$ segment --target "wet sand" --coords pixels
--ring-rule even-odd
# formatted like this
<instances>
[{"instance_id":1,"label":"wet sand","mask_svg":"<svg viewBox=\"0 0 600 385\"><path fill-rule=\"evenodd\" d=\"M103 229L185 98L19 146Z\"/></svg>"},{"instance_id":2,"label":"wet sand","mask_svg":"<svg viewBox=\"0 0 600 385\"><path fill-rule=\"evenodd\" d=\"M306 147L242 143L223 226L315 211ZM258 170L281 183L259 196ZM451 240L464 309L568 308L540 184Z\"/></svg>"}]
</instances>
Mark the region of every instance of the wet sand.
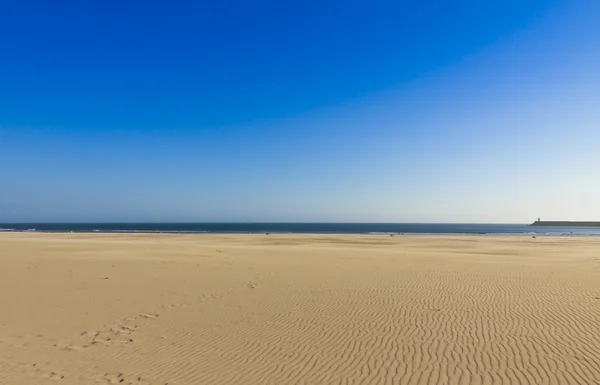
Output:
<instances>
[{"instance_id":1,"label":"wet sand","mask_svg":"<svg viewBox=\"0 0 600 385\"><path fill-rule=\"evenodd\" d=\"M600 384L600 238L562 238L430 236L274 235L173 235L0 233L0 384L449 384Z\"/></svg>"}]
</instances>

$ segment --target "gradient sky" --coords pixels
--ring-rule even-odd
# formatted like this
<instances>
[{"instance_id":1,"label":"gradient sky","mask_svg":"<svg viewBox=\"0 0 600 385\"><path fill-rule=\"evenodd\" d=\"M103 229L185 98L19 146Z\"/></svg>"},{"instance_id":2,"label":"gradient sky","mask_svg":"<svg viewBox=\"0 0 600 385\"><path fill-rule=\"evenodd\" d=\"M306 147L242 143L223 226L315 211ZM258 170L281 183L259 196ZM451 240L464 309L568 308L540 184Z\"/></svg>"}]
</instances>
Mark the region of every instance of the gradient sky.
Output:
<instances>
[{"instance_id":1,"label":"gradient sky","mask_svg":"<svg viewBox=\"0 0 600 385\"><path fill-rule=\"evenodd\" d=\"M549 220L600 220L600 0L406 1L351 0L283 1L47 1L8 0L0 3L0 222L57 221L220 221L529 222L538 217Z\"/></svg>"}]
</instances>

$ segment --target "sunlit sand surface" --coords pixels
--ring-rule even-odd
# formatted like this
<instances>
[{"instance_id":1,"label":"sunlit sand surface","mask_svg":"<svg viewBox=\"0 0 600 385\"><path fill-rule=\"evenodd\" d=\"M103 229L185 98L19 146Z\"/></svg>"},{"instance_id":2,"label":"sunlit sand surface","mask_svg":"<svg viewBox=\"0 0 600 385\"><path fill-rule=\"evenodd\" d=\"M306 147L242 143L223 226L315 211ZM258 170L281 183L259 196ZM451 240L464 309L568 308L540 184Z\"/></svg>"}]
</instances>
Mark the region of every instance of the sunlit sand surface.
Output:
<instances>
[{"instance_id":1,"label":"sunlit sand surface","mask_svg":"<svg viewBox=\"0 0 600 385\"><path fill-rule=\"evenodd\" d=\"M560 238L435 236L215 235L46 234L0 233L0 384L450 384L600 384L600 238Z\"/></svg>"}]
</instances>

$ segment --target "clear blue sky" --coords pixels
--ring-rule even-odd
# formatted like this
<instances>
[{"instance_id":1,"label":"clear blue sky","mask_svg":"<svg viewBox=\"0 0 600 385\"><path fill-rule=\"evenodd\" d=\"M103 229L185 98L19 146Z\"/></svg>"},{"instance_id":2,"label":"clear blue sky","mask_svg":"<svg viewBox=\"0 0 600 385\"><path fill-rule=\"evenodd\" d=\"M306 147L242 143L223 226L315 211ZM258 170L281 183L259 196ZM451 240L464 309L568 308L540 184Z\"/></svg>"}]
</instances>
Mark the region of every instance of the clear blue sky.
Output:
<instances>
[{"instance_id":1,"label":"clear blue sky","mask_svg":"<svg viewBox=\"0 0 600 385\"><path fill-rule=\"evenodd\" d=\"M342 0L298 1L47 1L7 0L0 7L0 221L258 221L527 222L539 216L548 219L600 220L600 2L595 0L412 1Z\"/></svg>"}]
</instances>

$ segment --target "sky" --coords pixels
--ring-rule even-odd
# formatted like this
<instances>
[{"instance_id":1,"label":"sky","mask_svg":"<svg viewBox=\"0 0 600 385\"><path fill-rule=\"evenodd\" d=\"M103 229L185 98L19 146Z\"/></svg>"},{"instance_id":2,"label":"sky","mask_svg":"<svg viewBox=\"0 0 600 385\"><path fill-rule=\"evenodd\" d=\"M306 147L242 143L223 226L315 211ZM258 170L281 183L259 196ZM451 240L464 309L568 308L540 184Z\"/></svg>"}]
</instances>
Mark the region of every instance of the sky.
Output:
<instances>
[{"instance_id":1,"label":"sky","mask_svg":"<svg viewBox=\"0 0 600 385\"><path fill-rule=\"evenodd\" d=\"M0 0L0 222L406 222L528 223L539 217L549 220L600 220L600 2L595 0L411 1L390 0L222 1L50 1Z\"/></svg>"}]
</instances>

